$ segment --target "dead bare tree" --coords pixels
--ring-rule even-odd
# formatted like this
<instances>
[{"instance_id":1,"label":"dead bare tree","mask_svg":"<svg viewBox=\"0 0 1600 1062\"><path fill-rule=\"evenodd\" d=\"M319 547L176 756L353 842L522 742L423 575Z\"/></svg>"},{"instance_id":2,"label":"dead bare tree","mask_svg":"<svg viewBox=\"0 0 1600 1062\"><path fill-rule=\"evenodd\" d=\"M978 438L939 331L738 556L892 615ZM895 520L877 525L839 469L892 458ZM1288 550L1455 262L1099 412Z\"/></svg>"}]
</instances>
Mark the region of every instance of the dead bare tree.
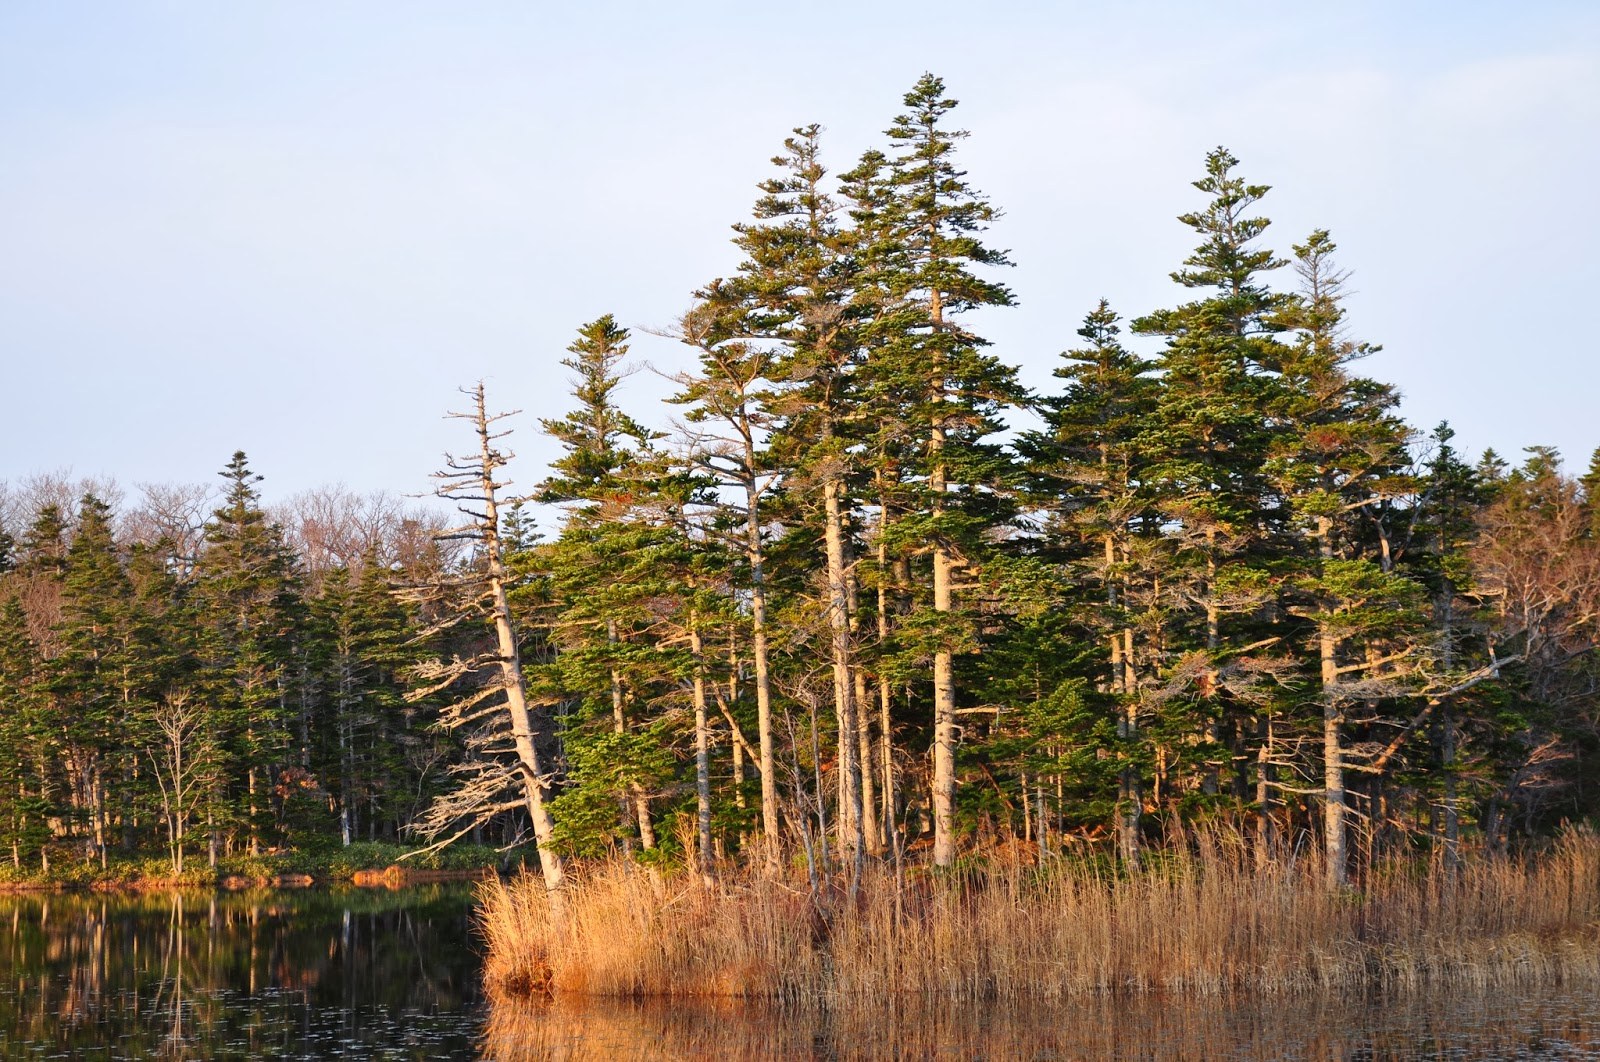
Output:
<instances>
[{"instance_id":1,"label":"dead bare tree","mask_svg":"<svg viewBox=\"0 0 1600 1062\"><path fill-rule=\"evenodd\" d=\"M204 530L214 499L214 489L204 484L141 483L138 503L124 514L120 521L120 537L124 542L152 547L160 545L167 551L171 562L180 573L187 573L202 550L204 542Z\"/></svg>"},{"instance_id":2,"label":"dead bare tree","mask_svg":"<svg viewBox=\"0 0 1600 1062\"><path fill-rule=\"evenodd\" d=\"M190 822L211 789L217 767L215 745L207 731L205 709L194 701L187 690L175 690L168 693L157 706L152 717L159 740L146 750L157 786L161 804L161 818L168 837L169 856L174 875L184 873L184 847Z\"/></svg>"},{"instance_id":3,"label":"dead bare tree","mask_svg":"<svg viewBox=\"0 0 1600 1062\"><path fill-rule=\"evenodd\" d=\"M469 755L452 769L455 785L434 802L413 828L439 847L453 842L502 812L523 808L531 820L546 890L557 894L564 884L563 863L555 848L554 825L546 802L552 775L542 767L516 632L508 601L499 512L509 482L496 477L514 455L497 444L511 433L495 426L516 412L488 413L483 382L462 391L470 398L470 409L448 415L469 422L478 442L476 452L461 458L446 454L446 467L435 474L437 496L453 503L468 521L438 535L441 539L471 542L477 555L423 591L453 591L457 605L439 622L442 627L473 621L486 624L493 632L493 645L478 653L433 662L419 669L420 687L412 692L414 700L454 688L462 692L440 712L440 725L463 735Z\"/></svg>"}]
</instances>

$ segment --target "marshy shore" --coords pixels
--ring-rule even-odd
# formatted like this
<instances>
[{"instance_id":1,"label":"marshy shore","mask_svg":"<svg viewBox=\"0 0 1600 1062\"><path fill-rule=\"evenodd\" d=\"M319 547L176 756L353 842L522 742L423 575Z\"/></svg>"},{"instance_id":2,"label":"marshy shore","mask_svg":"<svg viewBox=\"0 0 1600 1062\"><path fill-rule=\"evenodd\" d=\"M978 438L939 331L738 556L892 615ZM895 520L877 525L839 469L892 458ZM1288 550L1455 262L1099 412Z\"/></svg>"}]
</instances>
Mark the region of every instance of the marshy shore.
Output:
<instances>
[{"instance_id":1,"label":"marshy shore","mask_svg":"<svg viewBox=\"0 0 1600 1062\"><path fill-rule=\"evenodd\" d=\"M1533 857L1472 858L1454 869L1437 860L1389 861L1369 868L1357 888L1329 890L1316 859L1283 860L1259 869L1243 848L1204 840L1184 854L1160 853L1136 874L1088 861L997 862L945 875L872 866L855 885L729 871L708 882L690 874L668 877L620 860L580 867L554 903L534 874L480 886L479 926L488 946L484 978L491 992L510 997L737 998L829 1003L886 997L1003 1001L1067 999L1118 993L1289 994L1382 990L1600 984L1600 837L1577 829Z\"/></svg>"}]
</instances>

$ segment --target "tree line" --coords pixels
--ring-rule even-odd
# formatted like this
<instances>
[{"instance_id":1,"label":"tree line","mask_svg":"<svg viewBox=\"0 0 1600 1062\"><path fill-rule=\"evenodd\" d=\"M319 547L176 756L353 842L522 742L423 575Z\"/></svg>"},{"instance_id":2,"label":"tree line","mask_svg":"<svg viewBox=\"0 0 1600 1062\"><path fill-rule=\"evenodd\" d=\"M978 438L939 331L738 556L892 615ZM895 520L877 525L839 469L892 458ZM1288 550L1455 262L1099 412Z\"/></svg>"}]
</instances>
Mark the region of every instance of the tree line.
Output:
<instances>
[{"instance_id":1,"label":"tree line","mask_svg":"<svg viewBox=\"0 0 1600 1062\"><path fill-rule=\"evenodd\" d=\"M427 705L407 703L410 667L433 648L417 638L426 617L394 596L395 583L452 561L433 539L431 518L383 494L361 497L339 488L308 492L270 519L245 455L237 452L222 473L226 489L208 515L209 488L153 486L120 518L110 502L122 493L114 483L74 483L61 476L38 476L7 492L5 514L20 532L0 531L0 845L15 866L50 870L51 855L106 865L112 856L162 853L181 874L186 851L214 865L222 855L257 853L323 835L342 839L395 839L433 795L453 754L447 739L428 730Z\"/></svg>"},{"instance_id":2,"label":"tree line","mask_svg":"<svg viewBox=\"0 0 1600 1062\"><path fill-rule=\"evenodd\" d=\"M1333 237L1320 229L1273 251L1257 185L1225 148L1207 153L1187 226L1197 246L1173 272L1174 304L1127 318L1103 299L1089 304L1045 394L1031 394L970 321L1012 305L1007 255L985 240L997 211L960 169L946 86L930 74L917 81L879 148L831 178L816 125L787 138L748 220L733 226L738 267L699 289L669 336L693 355L656 427L622 407L632 335L609 314L582 326L562 363L573 377L571 412L540 424L561 452L528 494L509 483L506 422L477 385L460 413L473 441L438 474L460 522L399 521L353 556L266 518L242 453L224 471L228 492L195 541L117 535L103 500L39 508L9 545L0 592L0 765L0 823L19 861L72 837L92 848L225 849L367 834L535 842L548 885L560 885L564 860L621 851L647 863L682 860L707 877L734 861L858 874L867 860L922 860L945 868L974 853L1108 850L1131 867L1197 825L1231 827L1262 863L1315 844L1336 887L1381 852L1422 850L1454 864L1468 843L1496 851L1593 812L1600 602L1600 458L1577 480L1539 446L1518 463L1460 454L1446 423L1422 434L1402 421L1394 389L1357 371L1376 346L1357 338Z\"/></svg>"}]
</instances>

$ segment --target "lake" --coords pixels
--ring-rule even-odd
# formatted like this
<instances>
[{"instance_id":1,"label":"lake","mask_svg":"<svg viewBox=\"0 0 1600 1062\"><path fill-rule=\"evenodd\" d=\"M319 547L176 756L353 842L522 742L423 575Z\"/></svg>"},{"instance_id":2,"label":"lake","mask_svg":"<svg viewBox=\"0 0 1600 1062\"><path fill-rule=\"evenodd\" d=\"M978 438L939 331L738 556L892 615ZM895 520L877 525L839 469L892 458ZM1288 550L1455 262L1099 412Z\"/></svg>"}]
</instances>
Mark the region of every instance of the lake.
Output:
<instances>
[{"instance_id":1,"label":"lake","mask_svg":"<svg viewBox=\"0 0 1600 1062\"><path fill-rule=\"evenodd\" d=\"M613 1002L489 1004L481 992L467 887L437 886L398 890L314 890L240 894L58 895L0 896L0 1049L6 1059L446 1059L874 1058L1227 1059L1383 1060L1504 1058L1600 1060L1600 1005L1589 991L1458 993L1446 999L1234 1001L1145 998L1023 1008L898 1006L796 1008L710 1003L691 1006Z\"/></svg>"}]
</instances>

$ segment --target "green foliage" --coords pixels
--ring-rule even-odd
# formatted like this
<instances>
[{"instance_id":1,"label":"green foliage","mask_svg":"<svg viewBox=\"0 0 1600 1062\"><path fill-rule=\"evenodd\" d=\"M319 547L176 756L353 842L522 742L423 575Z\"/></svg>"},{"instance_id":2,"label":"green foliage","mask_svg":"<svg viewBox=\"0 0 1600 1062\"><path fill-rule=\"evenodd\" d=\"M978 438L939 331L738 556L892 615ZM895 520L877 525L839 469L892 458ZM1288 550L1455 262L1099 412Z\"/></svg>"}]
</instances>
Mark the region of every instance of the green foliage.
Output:
<instances>
[{"instance_id":1,"label":"green foliage","mask_svg":"<svg viewBox=\"0 0 1600 1062\"><path fill-rule=\"evenodd\" d=\"M623 407L633 335L609 313L580 326L561 363L571 374L571 409L540 424L559 452L533 494L498 511L514 620L558 849L585 858L621 850L672 871L695 843L736 857L770 817L813 872L838 870L854 803L871 812L874 851L916 861L930 829L936 772L955 741L960 823L986 845L1120 847L1105 873L1166 872L1140 845L1198 822L1224 824L1263 848L1321 828L1328 771L1341 772L1370 849L1456 845L1464 832L1497 846L1592 808L1600 606L1600 452L1576 479L1542 446L1514 467L1491 451L1471 465L1445 423L1422 439L1400 419L1395 389L1355 370L1378 346L1353 338L1334 238L1318 228L1279 257L1260 207L1268 193L1224 147L1206 154L1196 208L1179 217L1196 245L1172 273L1181 302L1124 321L1105 299L1090 303L1045 395L1033 400L984 336L985 315L1015 303L988 231L1000 214L960 169L954 99L932 73L917 80L877 146L836 179L824 165L820 125L794 128L734 238L731 274L701 286L674 333L694 351L693 370L673 380L684 431L672 440ZM467 845L420 857L395 843L423 810L505 756L505 745L435 728L445 685L465 694L463 712L502 710L484 670L498 661L474 596L494 562L411 520L333 565L270 517L245 454L233 454L197 551L175 543L186 531L134 536L95 492L44 494L0 534L0 881L109 882L169 875L180 854L191 882L302 872L340 877L379 865L482 866L526 837L524 801L492 806ZM758 779L757 716L766 717L775 778ZM1012 434L1007 418L1027 406L1039 419ZM757 655L770 697L756 710Z\"/></svg>"}]
</instances>

